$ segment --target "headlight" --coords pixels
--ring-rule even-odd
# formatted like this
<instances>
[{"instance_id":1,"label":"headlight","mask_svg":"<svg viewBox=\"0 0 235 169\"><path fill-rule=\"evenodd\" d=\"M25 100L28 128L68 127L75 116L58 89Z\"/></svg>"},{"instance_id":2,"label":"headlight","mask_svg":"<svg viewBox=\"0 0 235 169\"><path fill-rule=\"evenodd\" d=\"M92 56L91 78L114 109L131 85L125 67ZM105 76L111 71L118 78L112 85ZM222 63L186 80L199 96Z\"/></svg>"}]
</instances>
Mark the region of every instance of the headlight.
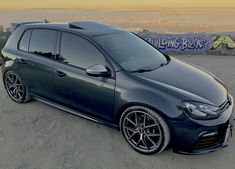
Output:
<instances>
[{"instance_id":1,"label":"headlight","mask_svg":"<svg viewBox=\"0 0 235 169\"><path fill-rule=\"evenodd\" d=\"M183 104L183 108L186 113L193 118L198 119L204 120L213 119L219 117L220 113L219 108L214 106L209 105L201 103L193 102L184 102Z\"/></svg>"}]
</instances>

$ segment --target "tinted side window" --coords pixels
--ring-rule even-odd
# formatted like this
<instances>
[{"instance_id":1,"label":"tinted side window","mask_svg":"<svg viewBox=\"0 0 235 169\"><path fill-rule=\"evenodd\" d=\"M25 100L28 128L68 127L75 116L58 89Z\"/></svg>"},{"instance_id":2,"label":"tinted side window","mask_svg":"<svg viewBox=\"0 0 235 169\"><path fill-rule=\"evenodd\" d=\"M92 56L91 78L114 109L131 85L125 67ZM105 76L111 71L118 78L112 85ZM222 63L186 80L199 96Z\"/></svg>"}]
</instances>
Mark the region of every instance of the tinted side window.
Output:
<instances>
[{"instance_id":1,"label":"tinted side window","mask_svg":"<svg viewBox=\"0 0 235 169\"><path fill-rule=\"evenodd\" d=\"M56 31L52 30L38 29L36 29L32 31L32 33L30 43L30 53L36 54L41 56L53 59L54 57L55 50L56 36Z\"/></svg>"},{"instance_id":2,"label":"tinted side window","mask_svg":"<svg viewBox=\"0 0 235 169\"><path fill-rule=\"evenodd\" d=\"M61 42L61 46L59 60L61 62L76 66L85 69L95 64L100 64L105 66L105 58L99 50L88 41L83 38L77 36L69 33L62 33Z\"/></svg>"},{"instance_id":3,"label":"tinted side window","mask_svg":"<svg viewBox=\"0 0 235 169\"><path fill-rule=\"evenodd\" d=\"M30 38L31 32L31 30L27 30L27 32L26 30L21 38L19 45L19 50L25 51L28 52Z\"/></svg>"}]
</instances>

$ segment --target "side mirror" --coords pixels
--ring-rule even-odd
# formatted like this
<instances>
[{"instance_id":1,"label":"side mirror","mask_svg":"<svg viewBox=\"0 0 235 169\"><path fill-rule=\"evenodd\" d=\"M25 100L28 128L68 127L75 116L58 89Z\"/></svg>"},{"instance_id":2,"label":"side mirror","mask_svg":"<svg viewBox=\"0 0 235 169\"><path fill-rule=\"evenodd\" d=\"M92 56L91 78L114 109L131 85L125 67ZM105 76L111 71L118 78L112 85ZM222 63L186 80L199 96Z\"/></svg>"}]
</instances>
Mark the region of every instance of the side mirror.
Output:
<instances>
[{"instance_id":1,"label":"side mirror","mask_svg":"<svg viewBox=\"0 0 235 169\"><path fill-rule=\"evenodd\" d=\"M86 73L91 76L108 76L110 75L110 71L105 67L103 65L95 64L97 65L90 66L90 67L86 69Z\"/></svg>"}]
</instances>

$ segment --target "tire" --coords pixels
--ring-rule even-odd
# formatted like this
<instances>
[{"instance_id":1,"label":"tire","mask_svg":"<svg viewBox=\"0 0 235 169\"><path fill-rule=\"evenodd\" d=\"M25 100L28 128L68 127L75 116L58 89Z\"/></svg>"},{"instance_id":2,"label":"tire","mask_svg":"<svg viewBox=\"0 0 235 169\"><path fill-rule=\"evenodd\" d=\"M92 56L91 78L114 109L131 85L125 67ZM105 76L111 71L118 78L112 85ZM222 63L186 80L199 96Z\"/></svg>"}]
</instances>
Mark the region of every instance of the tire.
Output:
<instances>
[{"instance_id":1,"label":"tire","mask_svg":"<svg viewBox=\"0 0 235 169\"><path fill-rule=\"evenodd\" d=\"M120 125L119 123L120 129L122 134L125 139L134 150L142 154L148 155L160 153L161 152L166 148L170 141L170 131L168 126L164 119L156 112L148 108L140 106L132 106L125 110L122 115L120 119Z\"/></svg>"},{"instance_id":2,"label":"tire","mask_svg":"<svg viewBox=\"0 0 235 169\"><path fill-rule=\"evenodd\" d=\"M31 99L28 93L28 90L24 84L23 80L22 80L18 74L13 71L7 71L4 76L3 78L4 86L6 90L7 93L12 100L17 103L25 103L31 100Z\"/></svg>"}]
</instances>

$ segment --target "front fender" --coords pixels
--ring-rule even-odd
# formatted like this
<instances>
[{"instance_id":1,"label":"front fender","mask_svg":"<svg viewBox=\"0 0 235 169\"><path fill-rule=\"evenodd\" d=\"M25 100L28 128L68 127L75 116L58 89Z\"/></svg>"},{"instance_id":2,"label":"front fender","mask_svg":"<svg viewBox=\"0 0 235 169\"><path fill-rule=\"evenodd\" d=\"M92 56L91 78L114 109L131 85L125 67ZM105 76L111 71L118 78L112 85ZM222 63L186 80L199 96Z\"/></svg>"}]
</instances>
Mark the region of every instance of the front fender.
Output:
<instances>
[{"instance_id":1,"label":"front fender","mask_svg":"<svg viewBox=\"0 0 235 169\"><path fill-rule=\"evenodd\" d=\"M177 99L177 95L168 93L162 90L157 89L152 86L150 86L145 83L143 84L138 80L128 77L124 74L121 73L117 75L117 79L115 92L114 105L114 120L115 118L118 125L119 119L124 110L129 107L135 105L141 105L153 109L159 113L165 120L172 120L174 119L181 120L185 119L186 116L181 109L182 100L178 98ZM123 79L120 82L119 79Z\"/></svg>"}]
</instances>

